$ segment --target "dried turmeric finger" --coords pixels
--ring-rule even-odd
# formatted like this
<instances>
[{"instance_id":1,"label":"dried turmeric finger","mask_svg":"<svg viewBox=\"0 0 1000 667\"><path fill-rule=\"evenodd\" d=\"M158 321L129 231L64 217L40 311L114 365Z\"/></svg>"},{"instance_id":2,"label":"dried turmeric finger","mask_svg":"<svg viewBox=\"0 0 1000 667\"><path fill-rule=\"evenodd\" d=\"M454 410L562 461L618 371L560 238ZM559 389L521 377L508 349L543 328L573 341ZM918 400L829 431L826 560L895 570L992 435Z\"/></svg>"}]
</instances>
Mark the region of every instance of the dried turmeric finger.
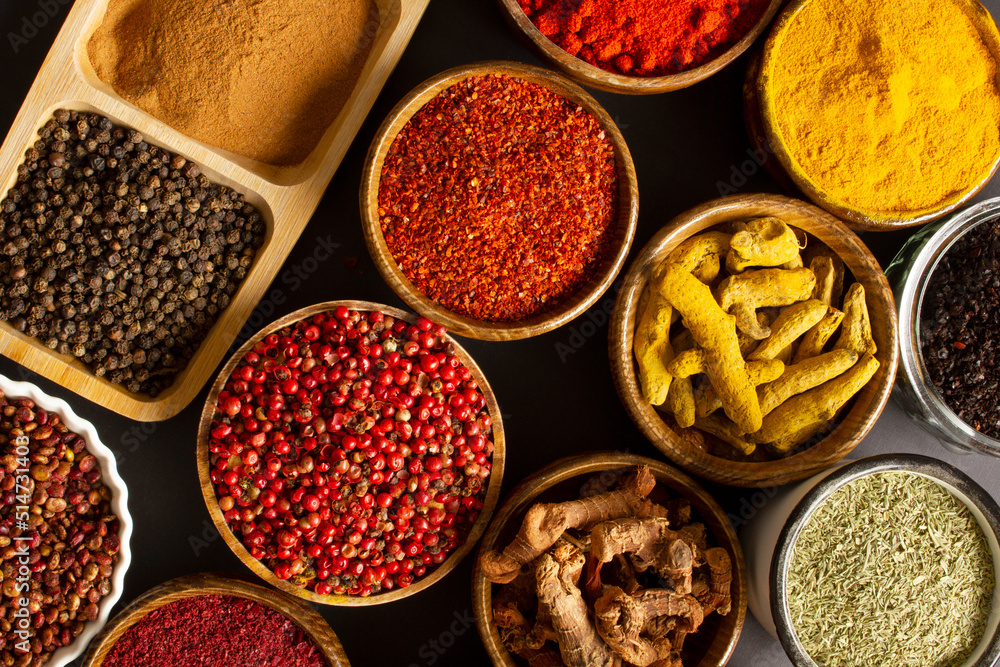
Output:
<instances>
[{"instance_id":1,"label":"dried turmeric finger","mask_svg":"<svg viewBox=\"0 0 1000 667\"><path fill-rule=\"evenodd\" d=\"M731 235L720 232L710 231L688 238L677 246L668 256L667 262L672 262L678 264L691 273L702 282L708 284L714 281L719 274L723 256L729 251Z\"/></svg>"},{"instance_id":2,"label":"dried turmeric finger","mask_svg":"<svg viewBox=\"0 0 1000 667\"><path fill-rule=\"evenodd\" d=\"M667 279L664 285L664 292L668 300L681 315L684 325L691 334L694 340L705 351L702 363L704 370L723 403L723 408L731 419L746 431L755 431L760 427L761 417L755 391L749 381L745 362L741 355L733 317L727 315L715 300L710 289L682 267L672 263L667 269Z\"/></svg>"},{"instance_id":3,"label":"dried turmeric finger","mask_svg":"<svg viewBox=\"0 0 1000 667\"><path fill-rule=\"evenodd\" d=\"M750 437L756 442L766 444L776 452L787 453L819 432L854 395L872 378L880 364L871 354L866 354L847 371L817 387L789 399L770 412L763 421L762 429Z\"/></svg>"},{"instance_id":4,"label":"dried turmeric finger","mask_svg":"<svg viewBox=\"0 0 1000 667\"><path fill-rule=\"evenodd\" d=\"M774 306L786 306L810 298L815 285L815 277L809 269L771 269L747 271L738 275L730 276L723 280L718 289L718 301L724 311L732 313L736 318L737 326L747 334L759 340L766 338L770 333L770 329L761 327L758 322L756 312L758 308Z\"/></svg>"},{"instance_id":5,"label":"dried turmeric finger","mask_svg":"<svg viewBox=\"0 0 1000 667\"><path fill-rule=\"evenodd\" d=\"M811 266L813 261L818 257L826 257L830 259L833 265L834 276L830 304L834 304L839 303L843 292L845 276L845 268L843 260L827 246L820 243L809 246L803 253L803 259L806 265Z\"/></svg>"},{"instance_id":6,"label":"dried turmeric finger","mask_svg":"<svg viewBox=\"0 0 1000 667\"><path fill-rule=\"evenodd\" d=\"M667 402L677 424L681 428L688 428L695 423L695 400L692 382L690 378L677 378L672 381L668 395Z\"/></svg>"},{"instance_id":7,"label":"dried turmeric finger","mask_svg":"<svg viewBox=\"0 0 1000 667\"><path fill-rule=\"evenodd\" d=\"M793 358L792 363L796 364L822 353L823 349L828 341L839 327L844 316L843 312L831 307L825 316L804 335Z\"/></svg>"},{"instance_id":8,"label":"dried turmeric finger","mask_svg":"<svg viewBox=\"0 0 1000 667\"><path fill-rule=\"evenodd\" d=\"M806 359L799 363L787 366L781 376L769 383L758 387L757 391L762 412L765 416L791 397L813 388L841 374L857 362L859 355L852 350L837 350Z\"/></svg>"},{"instance_id":9,"label":"dried turmeric finger","mask_svg":"<svg viewBox=\"0 0 1000 667\"><path fill-rule=\"evenodd\" d=\"M695 413L696 419L706 417L722 407L721 401L709 382L704 380L695 388L694 393Z\"/></svg>"},{"instance_id":10,"label":"dried turmeric finger","mask_svg":"<svg viewBox=\"0 0 1000 667\"><path fill-rule=\"evenodd\" d=\"M726 267L730 274L739 273L749 267L771 267L780 266L797 259L801 262L800 253L801 247L798 239L792 229L778 218L767 217L749 221L745 230L734 234L730 241L730 249L726 259Z\"/></svg>"},{"instance_id":11,"label":"dried turmeric finger","mask_svg":"<svg viewBox=\"0 0 1000 667\"><path fill-rule=\"evenodd\" d=\"M759 344L759 340L750 336L738 329L737 334L741 353L745 356L754 350ZM762 329L767 329L771 323L771 319L765 310L759 310L757 314L758 323Z\"/></svg>"},{"instance_id":12,"label":"dried turmeric finger","mask_svg":"<svg viewBox=\"0 0 1000 667\"><path fill-rule=\"evenodd\" d=\"M754 452L756 447L755 443L749 441L736 425L728 419L716 413L696 419L695 426L699 429L716 437L732 446L742 454L748 455Z\"/></svg>"},{"instance_id":13,"label":"dried turmeric finger","mask_svg":"<svg viewBox=\"0 0 1000 667\"><path fill-rule=\"evenodd\" d=\"M752 385L757 386L772 382L782 375L784 371L784 363L779 360L760 360L747 363L747 371L749 379ZM722 407L721 401L709 382L703 382L695 392L695 417L705 417Z\"/></svg>"},{"instance_id":14,"label":"dried turmeric finger","mask_svg":"<svg viewBox=\"0 0 1000 667\"><path fill-rule=\"evenodd\" d=\"M669 332L672 320L673 308L660 293L663 277L661 272L651 280L648 289L649 295L644 309L640 311L640 317L634 333L633 348L638 367L640 384L645 399L652 405L661 405L666 399L672 378L666 371L665 364L673 358L674 354L670 341Z\"/></svg>"},{"instance_id":15,"label":"dried turmeric finger","mask_svg":"<svg viewBox=\"0 0 1000 667\"><path fill-rule=\"evenodd\" d=\"M812 298L820 300L828 306L833 304L832 299L836 278L836 274L832 260L829 256L819 255L812 259L809 267L813 272L816 277L816 286L813 292Z\"/></svg>"},{"instance_id":16,"label":"dried turmeric finger","mask_svg":"<svg viewBox=\"0 0 1000 667\"><path fill-rule=\"evenodd\" d=\"M784 309L771 325L771 335L760 343L758 347L746 357L749 361L767 359L774 359L797 339L821 320L829 308L822 301L811 299L791 305Z\"/></svg>"},{"instance_id":17,"label":"dried turmeric finger","mask_svg":"<svg viewBox=\"0 0 1000 667\"><path fill-rule=\"evenodd\" d=\"M861 354L867 353L874 355L878 350L873 338L865 296L864 286L859 283L854 283L849 287L843 303L844 316L840 335L833 349L851 349Z\"/></svg>"}]
</instances>

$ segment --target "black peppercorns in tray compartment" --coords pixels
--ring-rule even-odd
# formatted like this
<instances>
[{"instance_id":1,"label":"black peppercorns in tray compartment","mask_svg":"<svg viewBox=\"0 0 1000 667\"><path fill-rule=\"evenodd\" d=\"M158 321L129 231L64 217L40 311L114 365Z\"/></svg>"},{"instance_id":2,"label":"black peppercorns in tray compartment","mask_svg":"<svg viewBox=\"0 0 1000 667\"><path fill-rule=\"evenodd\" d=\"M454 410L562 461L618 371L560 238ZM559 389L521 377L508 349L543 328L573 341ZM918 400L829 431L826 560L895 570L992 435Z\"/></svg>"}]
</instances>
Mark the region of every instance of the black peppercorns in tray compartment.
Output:
<instances>
[{"instance_id":1,"label":"black peppercorns in tray compartment","mask_svg":"<svg viewBox=\"0 0 1000 667\"><path fill-rule=\"evenodd\" d=\"M197 164L149 142L140 132L124 127L99 114L58 109L39 131L37 140L26 150L15 181L0 202L0 318L13 330L36 340L60 356L78 360L93 373L135 394L155 396L173 383L233 298L265 240L267 226L261 213L243 194L209 179Z\"/></svg>"}]
</instances>

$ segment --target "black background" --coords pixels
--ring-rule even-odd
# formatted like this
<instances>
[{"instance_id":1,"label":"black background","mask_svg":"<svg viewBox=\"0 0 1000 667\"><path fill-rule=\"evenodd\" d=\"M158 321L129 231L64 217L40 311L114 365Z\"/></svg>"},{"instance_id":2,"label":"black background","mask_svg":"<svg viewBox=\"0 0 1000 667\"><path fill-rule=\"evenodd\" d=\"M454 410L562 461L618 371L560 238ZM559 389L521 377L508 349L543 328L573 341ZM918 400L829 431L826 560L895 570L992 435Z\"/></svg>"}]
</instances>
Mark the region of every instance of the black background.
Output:
<instances>
[{"instance_id":1,"label":"black background","mask_svg":"<svg viewBox=\"0 0 1000 667\"><path fill-rule=\"evenodd\" d=\"M251 316L258 327L294 309L332 299L362 299L406 308L378 275L364 245L358 209L358 192L364 155L379 124L396 102L420 82L444 69L480 60L505 59L541 64L504 22L498 6L489 0L434 0L333 179L311 222L274 281L287 299L270 311ZM607 357L607 329L603 312L615 296L610 291L585 315L566 326L530 340L500 343L461 341L485 372L499 400L509 445L503 495L527 475L559 457L588 450L613 449L662 459L628 418L613 388ZM649 238L676 214L718 196L723 185L744 192L779 192L775 184L751 160L741 112L741 86L746 67L746 55L709 79L685 90L645 98L594 92L619 126L632 151L640 184L639 224L630 258L634 258ZM51 394L66 399L81 416L92 421L118 459L119 469L130 490L129 508L136 524L132 542L133 560L119 607L153 586L174 577L204 571L248 572L215 532L199 491L194 452L197 423L208 387L181 414L166 422L141 425L84 400L2 357L0 372L14 379L32 381ZM427 591L391 604L365 608L324 608L319 609L339 636L353 666L485 665L489 662L472 621L470 587L473 557L468 558L454 571ZM42 9L39 0L0 0L0 130L6 134L71 4L66 0L41 0L60 11L34 35L25 22ZM731 665L787 664L774 640L767 639L748 613L743 639ZM297 290L281 278L311 255L318 238L340 245ZM863 235L884 267L910 233L906 231ZM705 484L727 509L735 511L751 492ZM977 199L997 195L996 178ZM995 14L997 0L985 3Z\"/></svg>"}]
</instances>

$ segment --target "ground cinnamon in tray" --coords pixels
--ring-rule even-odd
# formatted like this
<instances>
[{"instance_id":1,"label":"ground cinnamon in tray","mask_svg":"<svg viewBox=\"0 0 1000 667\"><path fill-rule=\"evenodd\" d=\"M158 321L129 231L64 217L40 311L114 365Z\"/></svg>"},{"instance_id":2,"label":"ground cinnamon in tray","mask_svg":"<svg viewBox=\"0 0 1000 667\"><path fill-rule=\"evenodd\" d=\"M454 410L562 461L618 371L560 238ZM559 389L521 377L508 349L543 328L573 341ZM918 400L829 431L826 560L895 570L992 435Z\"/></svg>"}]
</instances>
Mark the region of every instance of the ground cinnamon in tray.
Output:
<instances>
[{"instance_id":1,"label":"ground cinnamon in tray","mask_svg":"<svg viewBox=\"0 0 1000 667\"><path fill-rule=\"evenodd\" d=\"M341 0L315 3L304 0L258 0L254 2L229 2L225 0L122 0L109 3L106 16L88 44L88 55L99 77L126 100L193 139L266 163L281 166L297 165L307 157L343 107L353 89L372 46L379 22L379 12L373 0Z\"/></svg>"}]
</instances>

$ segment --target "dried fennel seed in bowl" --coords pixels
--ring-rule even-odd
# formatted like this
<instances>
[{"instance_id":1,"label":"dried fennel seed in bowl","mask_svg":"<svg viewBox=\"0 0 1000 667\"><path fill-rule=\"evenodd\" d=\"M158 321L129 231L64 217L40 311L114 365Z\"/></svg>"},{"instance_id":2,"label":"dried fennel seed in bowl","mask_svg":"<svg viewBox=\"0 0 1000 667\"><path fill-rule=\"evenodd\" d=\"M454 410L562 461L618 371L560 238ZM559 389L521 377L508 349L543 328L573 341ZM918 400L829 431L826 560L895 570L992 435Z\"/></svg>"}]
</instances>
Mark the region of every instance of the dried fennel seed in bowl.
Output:
<instances>
[{"instance_id":1,"label":"dried fennel seed in bowl","mask_svg":"<svg viewBox=\"0 0 1000 667\"><path fill-rule=\"evenodd\" d=\"M943 667L963 664L981 641L990 611L995 581L992 556L985 535L971 511L947 489L927 477L905 472L882 472L860 478L835 491L814 513L796 540L787 575L787 604L794 632L806 653L821 667L840 667L884 664L899 667Z\"/></svg>"}]
</instances>

